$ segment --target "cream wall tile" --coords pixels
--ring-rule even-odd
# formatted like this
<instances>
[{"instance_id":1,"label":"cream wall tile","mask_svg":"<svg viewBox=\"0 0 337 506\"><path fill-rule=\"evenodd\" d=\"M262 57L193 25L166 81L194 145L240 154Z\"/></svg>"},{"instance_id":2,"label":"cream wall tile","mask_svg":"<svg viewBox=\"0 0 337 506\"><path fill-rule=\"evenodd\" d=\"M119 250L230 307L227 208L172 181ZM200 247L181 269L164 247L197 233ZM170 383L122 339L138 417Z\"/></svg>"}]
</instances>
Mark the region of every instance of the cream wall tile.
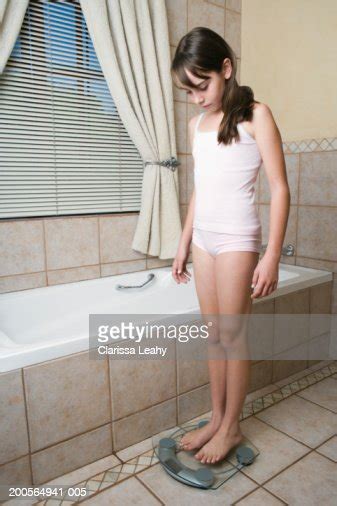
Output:
<instances>
[{"instance_id":1,"label":"cream wall tile","mask_svg":"<svg viewBox=\"0 0 337 506\"><path fill-rule=\"evenodd\" d=\"M254 360L264 360L270 358L273 352L274 326L274 299L265 301L263 299L259 302L253 303L252 310L252 316L249 328L249 333L248 340L250 344L251 355Z\"/></svg>"},{"instance_id":2,"label":"cream wall tile","mask_svg":"<svg viewBox=\"0 0 337 506\"><path fill-rule=\"evenodd\" d=\"M30 220L6 221L0 222L0 276L6 276L18 274L24 274L34 272L43 271L45 267L44 245L43 240L44 236L43 227L43 222L40 220Z\"/></svg>"},{"instance_id":3,"label":"cream wall tile","mask_svg":"<svg viewBox=\"0 0 337 506\"><path fill-rule=\"evenodd\" d=\"M15 371L0 374L0 439L1 443L0 448L0 465L27 454L29 451L29 447L24 397L22 379L22 371L19 369Z\"/></svg>"},{"instance_id":4,"label":"cream wall tile","mask_svg":"<svg viewBox=\"0 0 337 506\"><path fill-rule=\"evenodd\" d=\"M58 476L60 476L108 455L112 452L111 424L106 425L53 446L33 454L31 458L32 464L33 481L35 485L41 484Z\"/></svg>"},{"instance_id":5,"label":"cream wall tile","mask_svg":"<svg viewBox=\"0 0 337 506\"><path fill-rule=\"evenodd\" d=\"M308 366L314 363L314 364L322 360L330 359L331 355L331 337L330 332L326 332L325 334L314 337L309 341L308 346Z\"/></svg>"},{"instance_id":6,"label":"cream wall tile","mask_svg":"<svg viewBox=\"0 0 337 506\"><path fill-rule=\"evenodd\" d=\"M205 0L209 3L212 3L218 6L223 7L225 6L225 1L227 0Z\"/></svg>"},{"instance_id":7,"label":"cream wall tile","mask_svg":"<svg viewBox=\"0 0 337 506\"><path fill-rule=\"evenodd\" d=\"M310 308L310 289L306 288L292 293L277 297L275 301L275 313L278 317L275 317L274 340L274 354L280 353L292 348L297 345L309 340L310 322L310 318L309 314ZM307 358L307 356L301 358Z\"/></svg>"},{"instance_id":8,"label":"cream wall tile","mask_svg":"<svg viewBox=\"0 0 337 506\"><path fill-rule=\"evenodd\" d=\"M289 376L297 373L306 369L308 365L308 343L306 342L287 350L280 353L275 354L273 360L273 371L272 382L274 383L279 381Z\"/></svg>"},{"instance_id":9,"label":"cream wall tile","mask_svg":"<svg viewBox=\"0 0 337 506\"><path fill-rule=\"evenodd\" d=\"M171 399L162 403L161 403L122 419L116 421L112 423L113 431L113 447L115 451L123 449L133 444L141 441L163 430L176 426L176 399Z\"/></svg>"},{"instance_id":10,"label":"cream wall tile","mask_svg":"<svg viewBox=\"0 0 337 506\"><path fill-rule=\"evenodd\" d=\"M166 7L168 20L169 32L169 38L170 44L177 46L181 38L186 34L187 30L187 0L165 0Z\"/></svg>"},{"instance_id":11,"label":"cream wall tile","mask_svg":"<svg viewBox=\"0 0 337 506\"><path fill-rule=\"evenodd\" d=\"M26 274L0 277L0 293L10 292L15 291L35 288L42 287L47 285L47 277L45 272L38 272L40 273Z\"/></svg>"},{"instance_id":12,"label":"cream wall tile","mask_svg":"<svg viewBox=\"0 0 337 506\"><path fill-rule=\"evenodd\" d=\"M46 247L47 261L47 270L60 269L99 264L98 231L98 218L94 217L90 218L89 217L81 218L78 217L74 218L63 218L45 219L45 226Z\"/></svg>"},{"instance_id":13,"label":"cream wall tile","mask_svg":"<svg viewBox=\"0 0 337 506\"><path fill-rule=\"evenodd\" d=\"M208 366L207 343L206 344L203 339L193 340L186 343L184 342L176 342L177 350L177 390L178 394L181 394L206 384L209 380Z\"/></svg>"},{"instance_id":14,"label":"cream wall tile","mask_svg":"<svg viewBox=\"0 0 337 506\"><path fill-rule=\"evenodd\" d=\"M234 52L237 58L241 58L241 15L238 13L231 10L226 9L225 20L225 38L226 42L230 45Z\"/></svg>"},{"instance_id":15,"label":"cream wall tile","mask_svg":"<svg viewBox=\"0 0 337 506\"><path fill-rule=\"evenodd\" d=\"M48 277L48 285L54 285L58 284L76 282L84 280L94 279L100 277L100 265L95 266L81 267L69 269L63 269L52 271L48 271L47 275Z\"/></svg>"},{"instance_id":16,"label":"cream wall tile","mask_svg":"<svg viewBox=\"0 0 337 506\"><path fill-rule=\"evenodd\" d=\"M158 257L154 257L148 256L146 261L147 267L148 269L161 268L159 267L171 266L173 262L172 263L172 259L159 259Z\"/></svg>"},{"instance_id":17,"label":"cream wall tile","mask_svg":"<svg viewBox=\"0 0 337 506\"><path fill-rule=\"evenodd\" d=\"M161 402L168 400L176 395L176 382L175 361L164 359L150 360L140 359L136 360L126 359L119 360L111 359L109 364L110 374L110 382L112 406L112 413L113 421L150 407Z\"/></svg>"},{"instance_id":18,"label":"cream wall tile","mask_svg":"<svg viewBox=\"0 0 337 506\"><path fill-rule=\"evenodd\" d=\"M101 258L101 263L108 263L118 261L139 259L147 256L131 248L138 219L138 214L136 215L108 216L100 217L99 220L100 240Z\"/></svg>"},{"instance_id":19,"label":"cream wall tile","mask_svg":"<svg viewBox=\"0 0 337 506\"><path fill-rule=\"evenodd\" d=\"M142 259L138 260L123 262L117 262L106 264L101 264L101 275L102 277L115 275L132 272L146 270L146 259Z\"/></svg>"},{"instance_id":20,"label":"cream wall tile","mask_svg":"<svg viewBox=\"0 0 337 506\"><path fill-rule=\"evenodd\" d=\"M336 168L337 164L337 151L326 152L301 153L300 158L300 168L299 203L303 205L337 206L337 201L336 182L337 172Z\"/></svg>"},{"instance_id":21,"label":"cream wall tile","mask_svg":"<svg viewBox=\"0 0 337 506\"><path fill-rule=\"evenodd\" d=\"M241 85L241 59L239 58L237 58L237 70L236 79L239 85Z\"/></svg>"},{"instance_id":22,"label":"cream wall tile","mask_svg":"<svg viewBox=\"0 0 337 506\"><path fill-rule=\"evenodd\" d=\"M311 315L310 320L310 337L318 336L330 330L331 320L330 312L331 314L332 294L332 282L317 285L310 288L310 311Z\"/></svg>"},{"instance_id":23,"label":"cream wall tile","mask_svg":"<svg viewBox=\"0 0 337 506\"><path fill-rule=\"evenodd\" d=\"M335 262L324 260L317 259L298 256L296 258L296 265L313 268L330 271L333 272L337 272L337 262Z\"/></svg>"},{"instance_id":24,"label":"cream wall tile","mask_svg":"<svg viewBox=\"0 0 337 506\"><path fill-rule=\"evenodd\" d=\"M178 158L182 155L187 153L187 129L186 114L187 108L186 103L174 101L175 126L176 131L176 135Z\"/></svg>"},{"instance_id":25,"label":"cream wall tile","mask_svg":"<svg viewBox=\"0 0 337 506\"><path fill-rule=\"evenodd\" d=\"M23 457L4 465L0 466L0 485L14 485L18 487L32 485L31 473L30 469L29 456L25 456ZM25 502L18 500L19 503L23 505Z\"/></svg>"},{"instance_id":26,"label":"cream wall tile","mask_svg":"<svg viewBox=\"0 0 337 506\"><path fill-rule=\"evenodd\" d=\"M178 424L184 423L192 418L197 416L210 410L211 408L211 401L210 388L209 384L203 386L190 391L184 394L178 396Z\"/></svg>"},{"instance_id":27,"label":"cream wall tile","mask_svg":"<svg viewBox=\"0 0 337 506\"><path fill-rule=\"evenodd\" d=\"M337 220L337 208L306 206L300 206L298 216L297 250L297 254L306 257L311 257L337 262L336 250L337 252L337 234L335 233Z\"/></svg>"},{"instance_id":28,"label":"cream wall tile","mask_svg":"<svg viewBox=\"0 0 337 506\"><path fill-rule=\"evenodd\" d=\"M109 398L108 369L108 364L106 360L94 360L89 358L88 351L53 360L24 368L24 378L26 395L31 448L33 452L84 432L93 429L110 421L111 417Z\"/></svg>"},{"instance_id":29,"label":"cream wall tile","mask_svg":"<svg viewBox=\"0 0 337 506\"><path fill-rule=\"evenodd\" d=\"M268 360L264 360L251 366L251 373L249 387L247 393L253 392L264 387L268 385L272 382L272 361Z\"/></svg>"},{"instance_id":30,"label":"cream wall tile","mask_svg":"<svg viewBox=\"0 0 337 506\"><path fill-rule=\"evenodd\" d=\"M224 35L225 18L224 9L214 4L209 3L203 0L188 0L188 32L195 27L202 26L209 28L217 33L223 37Z\"/></svg>"},{"instance_id":31,"label":"cream wall tile","mask_svg":"<svg viewBox=\"0 0 337 506\"><path fill-rule=\"evenodd\" d=\"M226 0L226 9L230 9L240 13L242 9L242 1L240 0Z\"/></svg>"}]
</instances>

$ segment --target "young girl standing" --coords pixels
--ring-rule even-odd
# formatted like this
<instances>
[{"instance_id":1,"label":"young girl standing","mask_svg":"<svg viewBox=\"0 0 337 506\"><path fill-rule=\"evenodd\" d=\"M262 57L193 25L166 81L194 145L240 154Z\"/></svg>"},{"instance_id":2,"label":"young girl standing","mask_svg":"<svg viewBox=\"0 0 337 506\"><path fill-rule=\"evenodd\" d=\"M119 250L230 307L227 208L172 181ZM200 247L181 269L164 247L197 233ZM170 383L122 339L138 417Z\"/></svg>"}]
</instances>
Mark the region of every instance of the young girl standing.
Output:
<instances>
[{"instance_id":1,"label":"young girl standing","mask_svg":"<svg viewBox=\"0 0 337 506\"><path fill-rule=\"evenodd\" d=\"M202 107L205 111L189 121L189 135L194 161L194 188L177 253L172 268L172 274L177 283L188 283L191 275L186 268L191 242L195 282L201 314L242 315L251 313L253 298L268 296L276 289L278 280L278 267L289 214L290 196L280 134L269 107L254 100L252 88L238 85L236 78L237 64L234 52L221 36L206 27L197 27L185 35L179 42L171 67L174 82L180 88L186 90L193 103ZM180 441L185 450L200 449L194 457L203 463L214 463L224 458L231 448L239 444L243 437L239 425L239 419L249 384L251 360L209 360L208 365L212 402L212 414L210 422L206 426L188 433ZM271 194L269 242L263 258L259 261L262 237L261 226L254 202L254 186L262 160L268 177Z\"/></svg>"}]
</instances>

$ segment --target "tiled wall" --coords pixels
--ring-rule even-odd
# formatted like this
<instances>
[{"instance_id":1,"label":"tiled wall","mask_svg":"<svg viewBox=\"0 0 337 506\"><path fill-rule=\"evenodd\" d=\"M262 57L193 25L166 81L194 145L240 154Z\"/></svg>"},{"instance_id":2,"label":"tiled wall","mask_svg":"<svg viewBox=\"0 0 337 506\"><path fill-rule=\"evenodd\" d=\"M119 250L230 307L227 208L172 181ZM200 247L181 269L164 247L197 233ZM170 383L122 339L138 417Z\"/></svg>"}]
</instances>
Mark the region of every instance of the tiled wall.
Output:
<instances>
[{"instance_id":1,"label":"tiled wall","mask_svg":"<svg viewBox=\"0 0 337 506\"><path fill-rule=\"evenodd\" d=\"M172 260L163 260L136 252L131 245L139 213L126 213L115 215L96 215L72 217L39 218L4 220L0 221L0 293L76 281L172 264ZM292 200L285 242L295 244L296 257L282 257L282 262L334 271L334 286L332 304L332 311L337 313L337 237L335 224L337 220L336 159L337 139L313 139L294 142L286 139L284 147ZM189 30L196 26L207 26L225 37L236 53L238 60L238 79L240 83L241 39L241 0L166 0L169 24L169 32L172 56L180 38ZM193 161L187 133L188 120L200 111L196 106L187 103L187 97L185 93L174 88L174 99L178 152L178 157L182 164L179 168L181 217L184 222L193 186ZM258 181L256 199L263 228L263 243L268 241L269 196L268 186L263 168Z\"/></svg>"},{"instance_id":2,"label":"tiled wall","mask_svg":"<svg viewBox=\"0 0 337 506\"><path fill-rule=\"evenodd\" d=\"M119 360L106 357L102 360L96 360L86 351L0 374L0 484L10 483L18 485L40 484L150 437L156 433L183 423L210 410L211 402L207 360L185 359L184 347L172 341L168 345L174 347L172 355L175 360ZM318 360L311 360L310 350L319 342L320 350L319 358L323 358L322 345L328 352L329 336L321 326L317 333L300 331L295 338L293 333L291 344L284 342L284 336L279 336L274 331L274 315L287 314L328 313L331 303L331 281L266 301L260 301L253 304L253 313L269 315L268 320L270 324L258 329L259 341L266 343L265 352L273 355L273 360L253 361L248 393L262 388L310 366ZM284 360L285 344L290 347L293 358L297 356L298 360ZM305 347L307 360L303 360Z\"/></svg>"}]
</instances>

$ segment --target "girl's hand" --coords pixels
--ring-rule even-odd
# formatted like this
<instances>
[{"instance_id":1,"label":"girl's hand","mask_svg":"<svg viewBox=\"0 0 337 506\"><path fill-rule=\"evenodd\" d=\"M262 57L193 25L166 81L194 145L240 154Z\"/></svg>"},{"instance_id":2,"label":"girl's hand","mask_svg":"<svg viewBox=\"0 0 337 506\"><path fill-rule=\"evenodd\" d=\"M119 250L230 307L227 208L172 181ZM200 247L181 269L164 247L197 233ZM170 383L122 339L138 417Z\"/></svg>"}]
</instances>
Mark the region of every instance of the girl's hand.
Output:
<instances>
[{"instance_id":1,"label":"girl's hand","mask_svg":"<svg viewBox=\"0 0 337 506\"><path fill-rule=\"evenodd\" d=\"M279 258L271 257L265 254L256 267L253 276L252 283L254 290L253 294L251 294L251 299L257 298L261 296L264 297L272 293L277 288L278 278L278 270Z\"/></svg>"},{"instance_id":2,"label":"girl's hand","mask_svg":"<svg viewBox=\"0 0 337 506\"><path fill-rule=\"evenodd\" d=\"M175 280L178 284L182 283L186 283L190 280L191 274L186 268L187 259L189 254L189 248L183 246L179 246L178 251L173 263L172 268L172 275Z\"/></svg>"}]
</instances>

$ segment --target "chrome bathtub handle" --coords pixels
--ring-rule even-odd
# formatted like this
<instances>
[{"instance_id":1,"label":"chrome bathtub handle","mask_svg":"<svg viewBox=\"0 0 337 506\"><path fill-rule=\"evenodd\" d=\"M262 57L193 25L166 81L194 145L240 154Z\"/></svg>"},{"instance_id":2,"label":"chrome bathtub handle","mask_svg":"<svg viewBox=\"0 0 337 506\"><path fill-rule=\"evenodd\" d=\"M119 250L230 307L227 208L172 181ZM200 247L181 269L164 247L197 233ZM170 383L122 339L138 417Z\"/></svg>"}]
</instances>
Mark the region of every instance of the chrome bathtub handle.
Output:
<instances>
[{"instance_id":1,"label":"chrome bathtub handle","mask_svg":"<svg viewBox=\"0 0 337 506\"><path fill-rule=\"evenodd\" d=\"M136 289L141 288L148 284L155 278L155 274L153 273L149 273L148 276L148 278L143 284L139 285L119 285L121 284L116 285L116 289L118 290L131 289Z\"/></svg>"}]
</instances>

